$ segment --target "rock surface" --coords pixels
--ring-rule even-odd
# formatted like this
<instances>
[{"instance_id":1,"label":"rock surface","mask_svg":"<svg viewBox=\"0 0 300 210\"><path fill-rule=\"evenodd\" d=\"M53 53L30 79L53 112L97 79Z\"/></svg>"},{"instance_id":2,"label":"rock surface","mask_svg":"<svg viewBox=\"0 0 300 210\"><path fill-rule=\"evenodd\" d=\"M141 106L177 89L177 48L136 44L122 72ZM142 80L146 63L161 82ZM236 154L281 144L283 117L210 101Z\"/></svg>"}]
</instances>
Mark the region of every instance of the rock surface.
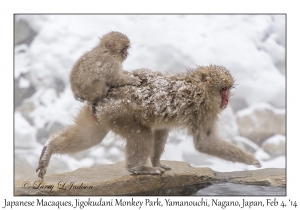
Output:
<instances>
[{"instance_id":1,"label":"rock surface","mask_svg":"<svg viewBox=\"0 0 300 210\"><path fill-rule=\"evenodd\" d=\"M252 171L230 172L223 173L214 171L209 168L198 168L190 166L188 163L175 161L161 161L173 169L160 175L132 175L124 168L124 162L120 162L115 164L98 166L89 168L83 168L70 172L54 175L45 176L43 180L36 178L28 180L16 180L14 196L27 195L83 195L87 196L100 195L186 195L191 195L199 190L217 182L229 182L243 184L270 186L280 186L285 187L286 183L285 173L285 169L265 169Z\"/></svg>"},{"instance_id":2,"label":"rock surface","mask_svg":"<svg viewBox=\"0 0 300 210\"><path fill-rule=\"evenodd\" d=\"M281 135L277 134L279 135L275 135L263 142L262 147L264 151L268 153L271 157L272 158L277 157L281 155L286 155L286 140L285 136Z\"/></svg>"},{"instance_id":3,"label":"rock surface","mask_svg":"<svg viewBox=\"0 0 300 210\"><path fill-rule=\"evenodd\" d=\"M284 187L286 186L286 182L285 169L283 168L267 168L269 169L264 169L248 171L225 172L219 173L221 172L216 173L215 179L221 181L227 181L232 183L241 184L251 185L270 186L275 186Z\"/></svg>"}]
</instances>

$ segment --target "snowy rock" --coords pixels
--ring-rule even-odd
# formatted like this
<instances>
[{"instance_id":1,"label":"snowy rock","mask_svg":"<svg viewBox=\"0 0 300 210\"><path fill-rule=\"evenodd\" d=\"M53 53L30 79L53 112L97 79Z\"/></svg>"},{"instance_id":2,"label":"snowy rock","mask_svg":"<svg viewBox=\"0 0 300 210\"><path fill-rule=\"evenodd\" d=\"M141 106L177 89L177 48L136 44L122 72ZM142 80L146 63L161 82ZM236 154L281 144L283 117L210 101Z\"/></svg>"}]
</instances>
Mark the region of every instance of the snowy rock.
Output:
<instances>
[{"instance_id":1,"label":"snowy rock","mask_svg":"<svg viewBox=\"0 0 300 210\"><path fill-rule=\"evenodd\" d=\"M15 103L15 107L17 107L23 103L23 100L31 96L36 91L35 87L31 84L31 82L29 78L30 66L30 61L31 59L28 46L26 44L22 44L15 47L15 61L14 76L15 80L14 81Z\"/></svg>"},{"instance_id":2,"label":"snowy rock","mask_svg":"<svg viewBox=\"0 0 300 210\"><path fill-rule=\"evenodd\" d=\"M22 19L20 19L15 22L15 35L14 39L15 45L19 45L20 44L25 43L29 45L31 45L30 44L36 35L36 33L30 26L27 22Z\"/></svg>"},{"instance_id":3,"label":"snowy rock","mask_svg":"<svg viewBox=\"0 0 300 210\"><path fill-rule=\"evenodd\" d=\"M49 134L57 133L58 132L62 130L62 129L66 126L61 123L56 121L55 121L50 124L48 124L46 128Z\"/></svg>"},{"instance_id":4,"label":"snowy rock","mask_svg":"<svg viewBox=\"0 0 300 210\"><path fill-rule=\"evenodd\" d=\"M44 128L38 129L37 136L38 143L39 141L43 146L48 139L51 134L57 133L63 129L66 126L61 123L56 121L52 121L48 123L47 124L46 128Z\"/></svg>"},{"instance_id":5,"label":"snowy rock","mask_svg":"<svg viewBox=\"0 0 300 210\"><path fill-rule=\"evenodd\" d=\"M259 145L266 139L276 134L285 135L285 109L277 109L266 103L261 103L256 105L255 105L246 109L237 112L237 121L239 128L240 135L245 137L253 141Z\"/></svg>"},{"instance_id":6,"label":"snowy rock","mask_svg":"<svg viewBox=\"0 0 300 210\"><path fill-rule=\"evenodd\" d=\"M33 95L36 90L33 86L31 86L27 79L21 78L17 78L19 79L15 79L15 105L14 103L15 107L16 107L20 106L23 102L23 100ZM22 81L28 82L27 85L27 87L20 87Z\"/></svg>"},{"instance_id":7,"label":"snowy rock","mask_svg":"<svg viewBox=\"0 0 300 210\"><path fill-rule=\"evenodd\" d=\"M211 157L208 155L203 153L197 152L190 152L192 153L183 152L182 157L182 158L184 161L189 163L194 166L200 166L207 165L205 166L211 165L211 162L209 160Z\"/></svg>"},{"instance_id":8,"label":"snowy rock","mask_svg":"<svg viewBox=\"0 0 300 210\"><path fill-rule=\"evenodd\" d=\"M14 78L17 79L25 75L30 72L31 60L30 49L28 45L26 44L20 44L22 45L15 46L15 52L14 50L15 56L15 63L14 74Z\"/></svg>"},{"instance_id":9,"label":"snowy rock","mask_svg":"<svg viewBox=\"0 0 300 210\"><path fill-rule=\"evenodd\" d=\"M122 151L116 147L113 147L109 149L106 154L106 158L114 162L117 162L123 160L125 156L123 151Z\"/></svg>"},{"instance_id":10,"label":"snowy rock","mask_svg":"<svg viewBox=\"0 0 300 210\"><path fill-rule=\"evenodd\" d=\"M233 97L231 97L230 104L234 112L235 113L240 110L244 109L248 107L248 105L244 98L235 96Z\"/></svg>"},{"instance_id":11,"label":"snowy rock","mask_svg":"<svg viewBox=\"0 0 300 210\"><path fill-rule=\"evenodd\" d=\"M193 138L185 133L181 132L181 134L176 138L181 139L180 143L176 144L173 143L172 146L167 144L165 147L165 152L169 154L162 154L162 159L182 161L190 163L193 166L211 166L211 164L210 160L211 156L208 155L200 152L196 150L193 142ZM174 133L178 133L175 131L171 132Z\"/></svg>"},{"instance_id":12,"label":"snowy rock","mask_svg":"<svg viewBox=\"0 0 300 210\"><path fill-rule=\"evenodd\" d=\"M20 112L25 119L32 124L32 118L30 117L30 113L35 109L35 105L32 101L26 100L24 100L22 104L15 110L19 112Z\"/></svg>"},{"instance_id":13,"label":"snowy rock","mask_svg":"<svg viewBox=\"0 0 300 210\"><path fill-rule=\"evenodd\" d=\"M27 99L34 103L36 108L29 114L32 119L34 126L38 129L44 129L49 130L51 127L51 125L55 125L55 121L58 124L67 125L72 123L74 117L78 112L80 108L83 104L78 101L74 99L70 89L65 89L62 93L58 95L55 89L51 88L46 89L44 88L35 92L31 97ZM58 125L54 127L59 127Z\"/></svg>"},{"instance_id":14,"label":"snowy rock","mask_svg":"<svg viewBox=\"0 0 300 210\"><path fill-rule=\"evenodd\" d=\"M223 173L214 171L209 168L198 168L192 167L186 163L174 161L163 161L162 163L171 167L172 169L160 175L132 175L124 168L124 162L120 162L115 164L99 166L95 166L90 168L82 168L71 172L53 175L46 175L43 180L32 178L26 181L30 183L39 183L43 186L53 186L53 189L39 189L32 186L24 187L24 180L16 180L14 196L27 195L73 195L96 196L111 195L109 196L126 195L154 195L158 196L167 195L193 195L198 191L214 183L230 182L232 183L265 186L275 186L286 187L286 178L285 169L278 169L274 168L251 171L240 171ZM58 183L63 180L67 180L66 186L69 186L69 190L60 190ZM75 185L82 188L70 188L71 181Z\"/></svg>"},{"instance_id":15,"label":"snowy rock","mask_svg":"<svg viewBox=\"0 0 300 210\"><path fill-rule=\"evenodd\" d=\"M285 136L277 134L269 138L263 142L262 147L266 153L267 152L272 158L282 155L285 155L286 153L286 145Z\"/></svg>"},{"instance_id":16,"label":"snowy rock","mask_svg":"<svg viewBox=\"0 0 300 210\"><path fill-rule=\"evenodd\" d=\"M14 156L15 159L14 166L15 169L14 174L15 179L24 179L31 178L36 176L35 171L37 165L34 165L32 164L27 160L31 157L29 156L34 156L31 151L32 150L22 150L25 152L20 152L17 150L16 149ZM38 157L34 157L36 158L37 161L38 159Z\"/></svg>"},{"instance_id":17,"label":"snowy rock","mask_svg":"<svg viewBox=\"0 0 300 210\"><path fill-rule=\"evenodd\" d=\"M22 116L20 112L15 112L15 127L18 129L15 129L15 148L24 148L28 149L35 148L36 146L36 129L30 125L28 121Z\"/></svg>"}]
</instances>

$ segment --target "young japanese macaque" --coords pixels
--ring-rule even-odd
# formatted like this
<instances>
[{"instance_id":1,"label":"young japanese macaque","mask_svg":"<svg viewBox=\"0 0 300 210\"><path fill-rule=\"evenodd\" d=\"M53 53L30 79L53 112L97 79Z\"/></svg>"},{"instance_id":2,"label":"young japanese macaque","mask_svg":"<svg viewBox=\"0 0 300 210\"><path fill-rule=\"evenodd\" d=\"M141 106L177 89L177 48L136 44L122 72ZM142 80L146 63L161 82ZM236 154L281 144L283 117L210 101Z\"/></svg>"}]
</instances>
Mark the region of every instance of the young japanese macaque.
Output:
<instances>
[{"instance_id":1,"label":"young japanese macaque","mask_svg":"<svg viewBox=\"0 0 300 210\"><path fill-rule=\"evenodd\" d=\"M92 105L106 97L108 88L125 85L140 85L140 79L132 76L129 72L123 70L122 63L128 56L128 49L130 45L130 41L127 36L121 33L113 31L103 36L99 44L90 51L85 53L75 64L70 74L70 80L71 86L75 99L81 101L89 101Z\"/></svg>"},{"instance_id":2,"label":"young japanese macaque","mask_svg":"<svg viewBox=\"0 0 300 210\"><path fill-rule=\"evenodd\" d=\"M51 136L42 151L37 169L39 177L43 178L52 154L66 154L75 153L92 147L100 143L110 130L119 135L126 140L126 169L133 174L160 174L171 167L161 164L160 159L166 143L170 129L179 128L186 128L193 137L194 146L198 151L230 161L243 163L260 167L259 161L251 154L245 152L233 144L222 139L217 132L216 125L219 113L227 107L230 97L230 91L234 84L233 77L227 69L221 66L211 65L206 67L200 66L194 69L189 69L186 73L172 74L164 74L144 69L134 71L133 74L139 77L143 83L139 86L125 86L110 89L106 100L98 102L94 113L89 112L88 104L82 108L75 120L75 123L57 134ZM153 166L147 166L146 161L149 157Z\"/></svg>"}]
</instances>

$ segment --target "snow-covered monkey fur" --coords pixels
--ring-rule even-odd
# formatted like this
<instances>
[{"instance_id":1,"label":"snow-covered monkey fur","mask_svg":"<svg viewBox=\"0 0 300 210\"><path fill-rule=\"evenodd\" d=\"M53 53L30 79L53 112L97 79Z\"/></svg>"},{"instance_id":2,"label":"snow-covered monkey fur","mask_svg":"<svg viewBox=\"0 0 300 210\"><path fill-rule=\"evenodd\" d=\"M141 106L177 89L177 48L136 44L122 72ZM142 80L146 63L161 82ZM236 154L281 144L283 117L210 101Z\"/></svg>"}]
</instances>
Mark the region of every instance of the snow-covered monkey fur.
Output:
<instances>
[{"instance_id":1,"label":"snow-covered monkey fur","mask_svg":"<svg viewBox=\"0 0 300 210\"><path fill-rule=\"evenodd\" d=\"M260 167L259 161L251 154L245 152L236 146L220 138L216 130L217 115L227 106L230 96L230 91L234 84L233 77L227 69L221 66L212 65L204 67L200 66L189 70L185 73L173 74L164 74L145 69L135 70L132 74L142 80L141 86L123 86L110 89L106 98L98 102L95 107L95 113L90 112L88 103L83 107L76 118L74 124L66 128L58 134L52 135L46 144L42 152L37 170L39 177L43 177L52 154L66 154L75 153L92 147L100 143L109 131L116 133L126 140L126 167L129 172L137 174L159 174L171 168L160 163L160 158L167 140L170 129L179 128L187 128L193 139L195 147L198 151L230 161L243 163ZM150 156L152 167L144 165Z\"/></svg>"}]
</instances>

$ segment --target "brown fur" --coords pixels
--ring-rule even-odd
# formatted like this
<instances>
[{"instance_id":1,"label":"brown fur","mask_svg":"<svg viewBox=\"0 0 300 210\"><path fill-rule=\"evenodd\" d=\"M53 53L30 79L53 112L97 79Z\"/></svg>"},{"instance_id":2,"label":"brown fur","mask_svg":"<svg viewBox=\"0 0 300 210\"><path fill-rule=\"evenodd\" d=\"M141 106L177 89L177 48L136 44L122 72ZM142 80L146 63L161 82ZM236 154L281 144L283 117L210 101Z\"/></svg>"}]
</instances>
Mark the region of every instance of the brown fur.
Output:
<instances>
[{"instance_id":1,"label":"brown fur","mask_svg":"<svg viewBox=\"0 0 300 210\"><path fill-rule=\"evenodd\" d=\"M140 79L130 76L129 72L124 71L122 67L122 63L126 58L128 54L127 52L130 42L126 35L118 32L110 32L102 37L100 43L90 51L84 54L75 64L71 72L70 77L71 88L76 100L84 101L85 100L94 103L106 97L109 88L124 85L140 85Z\"/></svg>"},{"instance_id":2,"label":"brown fur","mask_svg":"<svg viewBox=\"0 0 300 210\"><path fill-rule=\"evenodd\" d=\"M195 148L199 151L205 153L231 161L254 165L260 168L260 163L256 160L252 154L246 153L235 145L221 139L216 132L216 121L221 110L228 104L224 102L224 97L230 96L230 90L234 82L230 72L223 67L211 65L207 67L199 67L190 70L186 73L170 75L164 75L160 73L143 69L135 71L134 75L139 76L142 81L142 85L138 87L130 86L119 87L111 89L106 99L98 103L96 107L96 116L98 120L96 124L87 104L80 112L74 124L50 139L46 146L46 152L42 152L40 161L37 171L40 170L39 175L41 178L45 173L51 154L56 153L60 154L74 152L88 148L100 143L105 136L110 130L126 139L126 167L130 172L138 174L159 174L171 168L160 164L160 157L163 152L166 141L168 137L169 130L176 127L187 128L189 132L193 137ZM144 165L150 156L153 167ZM220 91L225 88L228 92ZM43 162L44 159L48 160Z\"/></svg>"}]
</instances>

